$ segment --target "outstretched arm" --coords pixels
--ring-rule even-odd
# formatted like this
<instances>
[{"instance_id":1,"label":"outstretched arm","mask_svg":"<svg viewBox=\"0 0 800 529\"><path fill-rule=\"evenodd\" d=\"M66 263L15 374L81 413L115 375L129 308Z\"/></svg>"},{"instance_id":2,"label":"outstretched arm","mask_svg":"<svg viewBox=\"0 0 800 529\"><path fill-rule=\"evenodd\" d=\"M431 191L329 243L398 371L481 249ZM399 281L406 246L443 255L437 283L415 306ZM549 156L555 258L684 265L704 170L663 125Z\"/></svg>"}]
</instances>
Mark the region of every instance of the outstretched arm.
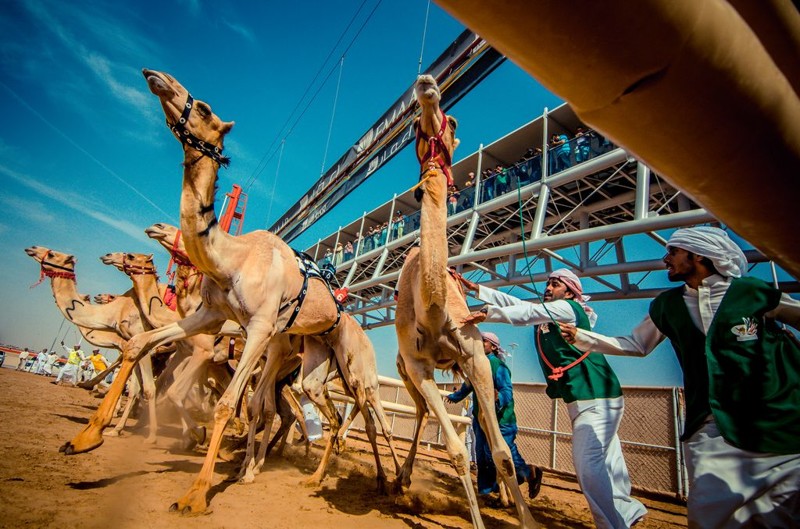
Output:
<instances>
[{"instance_id":1,"label":"outstretched arm","mask_svg":"<svg viewBox=\"0 0 800 529\"><path fill-rule=\"evenodd\" d=\"M483 286L479 290L479 299L488 303L486 322L507 323L520 326L527 325L535 325L554 321L575 324L575 313L571 305L565 300L559 300L538 304L531 303L490 288Z\"/></svg>"},{"instance_id":2,"label":"outstretched arm","mask_svg":"<svg viewBox=\"0 0 800 529\"><path fill-rule=\"evenodd\" d=\"M800 331L800 301L794 299L789 296L790 295L783 293L779 305L771 311L765 314L766 317L775 319L792 327Z\"/></svg>"},{"instance_id":3,"label":"outstretched arm","mask_svg":"<svg viewBox=\"0 0 800 529\"><path fill-rule=\"evenodd\" d=\"M592 351L611 355L634 356L648 356L665 337L658 329L652 321L648 314L629 336L619 337L609 337L598 333L577 328L573 325L560 324L564 338L578 349L582 351Z\"/></svg>"},{"instance_id":4,"label":"outstretched arm","mask_svg":"<svg viewBox=\"0 0 800 529\"><path fill-rule=\"evenodd\" d=\"M465 397L471 393L473 389L469 381L465 381L458 390L445 397L445 400L452 403L456 403L462 401Z\"/></svg>"}]
</instances>

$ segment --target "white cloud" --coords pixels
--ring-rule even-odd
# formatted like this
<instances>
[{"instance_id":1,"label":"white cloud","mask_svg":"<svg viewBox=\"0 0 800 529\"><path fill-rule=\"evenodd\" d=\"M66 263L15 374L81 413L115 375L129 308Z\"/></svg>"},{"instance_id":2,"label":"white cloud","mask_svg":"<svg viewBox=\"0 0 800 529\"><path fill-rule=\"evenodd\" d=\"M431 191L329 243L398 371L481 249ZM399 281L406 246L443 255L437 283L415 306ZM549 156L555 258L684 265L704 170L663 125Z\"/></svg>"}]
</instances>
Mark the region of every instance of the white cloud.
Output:
<instances>
[{"instance_id":1,"label":"white cloud","mask_svg":"<svg viewBox=\"0 0 800 529\"><path fill-rule=\"evenodd\" d=\"M90 200L80 194L49 186L40 182L28 175L21 174L0 164L0 173L50 199L98 221L137 240L141 240L141 228L127 221L116 218L113 212L105 213L102 203Z\"/></svg>"},{"instance_id":2,"label":"white cloud","mask_svg":"<svg viewBox=\"0 0 800 529\"><path fill-rule=\"evenodd\" d=\"M25 218L29 221L45 224L49 224L56 221L56 217L48 211L47 206L40 202L33 202L17 196L7 195L2 195L0 198L0 203L9 210L24 212Z\"/></svg>"},{"instance_id":3,"label":"white cloud","mask_svg":"<svg viewBox=\"0 0 800 529\"><path fill-rule=\"evenodd\" d=\"M239 24L234 23L223 19L223 24L235 33L239 35L246 40L251 43L256 43L256 38L253 32L249 29Z\"/></svg>"}]
</instances>

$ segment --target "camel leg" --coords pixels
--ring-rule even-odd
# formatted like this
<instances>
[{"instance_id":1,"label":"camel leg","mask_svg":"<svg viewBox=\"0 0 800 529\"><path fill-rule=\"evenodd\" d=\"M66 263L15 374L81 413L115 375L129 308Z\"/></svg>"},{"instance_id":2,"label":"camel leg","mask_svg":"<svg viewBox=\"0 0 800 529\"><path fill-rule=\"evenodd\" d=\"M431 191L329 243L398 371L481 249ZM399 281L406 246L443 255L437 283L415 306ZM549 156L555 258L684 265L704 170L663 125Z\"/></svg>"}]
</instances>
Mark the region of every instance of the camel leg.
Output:
<instances>
[{"instance_id":1,"label":"camel leg","mask_svg":"<svg viewBox=\"0 0 800 529\"><path fill-rule=\"evenodd\" d=\"M490 362L486 356L477 350L481 346L479 340L475 339L464 340L460 330L455 330L453 335L462 345L464 349L472 348L473 356L459 365L472 383L475 397L478 402L481 413L479 419L490 446L494 463L497 469L497 473L510 491L514 500L520 522L522 528L535 528L539 527L531 515L518 484L510 451L502 436L495 413L484 413L484 410L494 410L495 403L494 388L492 379ZM452 426L449 420L445 419L448 425ZM439 403L444 407L440 398Z\"/></svg>"},{"instance_id":2,"label":"camel leg","mask_svg":"<svg viewBox=\"0 0 800 529\"><path fill-rule=\"evenodd\" d=\"M125 345L122 352L123 360L117 377L98 408L89 421L88 425L71 440L61 447L60 451L68 455L86 452L99 447L103 442L102 432L110 422L117 402L134 367L140 359L153 348L168 342L182 339L198 333L215 334L225 322L225 315L204 307L182 321L135 335Z\"/></svg>"},{"instance_id":3,"label":"camel leg","mask_svg":"<svg viewBox=\"0 0 800 529\"><path fill-rule=\"evenodd\" d=\"M187 411L185 402L190 391L199 384L199 377L204 370L213 351L195 349L185 366L176 376L174 381L165 394L177 411L184 427L182 443L184 448L189 449L193 443L202 444L206 439L206 429L198 425Z\"/></svg>"},{"instance_id":4,"label":"camel leg","mask_svg":"<svg viewBox=\"0 0 800 529\"><path fill-rule=\"evenodd\" d=\"M264 307L265 318L252 317L248 325L248 338L237 370L230 384L215 408L214 427L202 469L187 492L170 506L170 511L186 514L201 514L207 507L207 495L210 488L217 457L222 440L225 427L233 414L239 399L244 391L252 373L265 351L270 340L275 333L273 307ZM264 398L274 401L274 383L277 370L274 362L268 356L265 370L272 373L266 375L272 378L267 382L268 387ZM273 415L265 417L267 424L265 431L268 435ZM216 328L209 331L216 332Z\"/></svg>"},{"instance_id":5,"label":"camel leg","mask_svg":"<svg viewBox=\"0 0 800 529\"><path fill-rule=\"evenodd\" d=\"M329 395L326 384L327 375L330 368L331 355L328 347L317 339L309 337L305 339L305 349L303 357L303 376L302 387L308 397L318 408L328 421L330 429L328 441L323 452L322 458L315 472L305 483L310 486L317 486L321 484L332 451L339 441L339 433L341 429L341 422L334 404Z\"/></svg>"},{"instance_id":6,"label":"camel leg","mask_svg":"<svg viewBox=\"0 0 800 529\"><path fill-rule=\"evenodd\" d=\"M149 355L145 355L139 360L139 365L142 375L142 394L143 402L146 402L148 406L148 419L149 433L144 442L150 444L155 444L157 437L157 420L155 390L155 382L152 367L151 359Z\"/></svg>"},{"instance_id":7,"label":"camel leg","mask_svg":"<svg viewBox=\"0 0 800 529\"><path fill-rule=\"evenodd\" d=\"M268 456L276 444L280 442L276 454L280 457L283 453L291 428L298 420L303 423L302 413L298 416L292 401L293 396L288 386L283 386L280 391L280 395L275 395L278 402L278 413L281 422L279 429L270 441L265 450L264 458Z\"/></svg>"},{"instance_id":8,"label":"camel leg","mask_svg":"<svg viewBox=\"0 0 800 529\"><path fill-rule=\"evenodd\" d=\"M236 479L239 483L244 484L253 483L256 473L255 446L256 442L255 438L262 425L265 412L264 394L267 384L267 370L263 369L252 398L248 403L251 419L249 423L246 452L240 471Z\"/></svg>"},{"instance_id":9,"label":"camel leg","mask_svg":"<svg viewBox=\"0 0 800 529\"><path fill-rule=\"evenodd\" d=\"M478 506L476 491L473 485L469 471L468 456L465 445L461 441L450 420L437 386L433 378L433 366L420 363L407 366L407 374L422 395L439 422L445 438L446 448L452 463L465 490L473 525L477 529L484 529ZM486 367L490 370L488 359L484 356ZM489 383L491 386L491 375L489 371ZM432 358L433 354L427 357Z\"/></svg>"},{"instance_id":10,"label":"camel leg","mask_svg":"<svg viewBox=\"0 0 800 529\"><path fill-rule=\"evenodd\" d=\"M377 373L374 365L370 366L368 359L375 356L372 344L360 328L356 329L357 325L354 320L347 318L340 323L341 331L338 335L339 341L334 348L338 364L344 379L355 401L355 405L361 412L364 419L365 428L376 461L377 483L378 492L386 493L386 475L381 463L377 440L377 432L374 420L367 405L367 400L375 401L374 391L377 387ZM382 407L377 408L382 412Z\"/></svg>"},{"instance_id":11,"label":"camel leg","mask_svg":"<svg viewBox=\"0 0 800 529\"><path fill-rule=\"evenodd\" d=\"M427 423L429 413L427 405L423 396L410 379L407 374L402 356L398 354L397 361L398 372L408 392L415 404L416 412L415 429L414 433L407 457L400 471L397 475L394 486L394 492L399 493L405 488L410 486L413 467L418 446L423 432Z\"/></svg>"},{"instance_id":12,"label":"camel leg","mask_svg":"<svg viewBox=\"0 0 800 529\"><path fill-rule=\"evenodd\" d=\"M131 378L128 390L129 392L129 398L124 408L123 413L113 429L104 431L103 435L107 437L119 437L126 424L132 410L135 404L140 397L141 389L141 374L138 365L135 369L135 376Z\"/></svg>"}]
</instances>

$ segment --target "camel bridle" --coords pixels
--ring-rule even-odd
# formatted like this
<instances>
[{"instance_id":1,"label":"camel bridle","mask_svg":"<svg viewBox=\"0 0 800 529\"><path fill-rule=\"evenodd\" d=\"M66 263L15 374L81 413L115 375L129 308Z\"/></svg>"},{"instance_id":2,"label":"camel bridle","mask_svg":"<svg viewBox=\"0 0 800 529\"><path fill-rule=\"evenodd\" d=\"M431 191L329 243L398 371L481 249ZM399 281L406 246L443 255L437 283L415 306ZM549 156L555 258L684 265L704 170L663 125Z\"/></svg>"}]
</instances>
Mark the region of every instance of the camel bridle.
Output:
<instances>
[{"instance_id":1,"label":"camel bridle","mask_svg":"<svg viewBox=\"0 0 800 529\"><path fill-rule=\"evenodd\" d=\"M40 262L40 276L37 282L30 286L30 288L34 288L43 282L45 277L54 278L63 278L75 281L76 279L76 275L73 269L53 263L48 262L43 259ZM45 268L45 265L57 269L55 270Z\"/></svg>"},{"instance_id":2,"label":"camel bridle","mask_svg":"<svg viewBox=\"0 0 800 529\"><path fill-rule=\"evenodd\" d=\"M196 136L186 128L191 112L194 106L194 99L187 91L187 100L183 108L181 116L176 123L171 124L167 118L166 122L172 132L181 143L194 149L213 160L222 166L227 167L230 162L230 158L222 155L222 151L220 147L206 142Z\"/></svg>"},{"instance_id":3,"label":"camel bridle","mask_svg":"<svg viewBox=\"0 0 800 529\"><path fill-rule=\"evenodd\" d=\"M450 171L452 161L450 152L442 139L448 127L448 120L444 110L440 110L442 119L442 123L438 132L432 136L428 136L423 130L418 121L415 128L416 142L416 151L418 160L421 166L421 176L425 174L429 169L432 163L440 169L447 179L447 184L448 188L453 185L453 181ZM424 156L420 156L419 151L419 146L423 141L428 143L428 151Z\"/></svg>"},{"instance_id":4,"label":"camel bridle","mask_svg":"<svg viewBox=\"0 0 800 529\"><path fill-rule=\"evenodd\" d=\"M123 258L122 271L126 274L130 276L137 275L154 275L158 279L157 273L155 268L151 263L147 266L131 265L126 263Z\"/></svg>"}]
</instances>

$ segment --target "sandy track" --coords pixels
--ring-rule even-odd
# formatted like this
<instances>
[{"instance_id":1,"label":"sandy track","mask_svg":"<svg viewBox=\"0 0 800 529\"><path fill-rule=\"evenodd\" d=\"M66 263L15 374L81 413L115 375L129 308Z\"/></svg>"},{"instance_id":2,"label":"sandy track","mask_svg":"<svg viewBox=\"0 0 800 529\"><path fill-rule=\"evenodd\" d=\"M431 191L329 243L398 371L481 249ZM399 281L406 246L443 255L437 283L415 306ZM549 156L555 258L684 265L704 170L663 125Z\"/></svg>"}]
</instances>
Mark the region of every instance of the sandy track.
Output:
<instances>
[{"instance_id":1,"label":"sandy track","mask_svg":"<svg viewBox=\"0 0 800 529\"><path fill-rule=\"evenodd\" d=\"M411 489L402 496L380 496L375 493L374 459L362 439L351 439L344 454L333 457L326 479L321 488L310 488L300 484L313 472L322 450L315 446L307 459L303 447L288 447L283 458L269 458L264 470L252 485L241 485L223 480L239 470L235 462L218 462L208 515L187 517L168 512L169 505L184 493L201 467L203 453L176 450L176 427L167 425L160 427L158 444L145 446L139 433L107 439L103 446L91 453L65 458L57 449L83 426L99 401L83 390L48 384L51 379L0 368L0 436L3 456L0 460L0 527L139 528L248 528L252 527L341 529L394 528L471 528L463 494L451 468L442 461L440 452L424 453L418 460ZM546 473L541 495L530 504L535 518L547 527L574 528L593 527L586 502L574 483ZM651 513L640 529L658 529L686 526L685 507L643 498ZM487 529L516 528L513 509L481 507ZM390 480L394 476L389 455L382 458Z\"/></svg>"}]
</instances>

